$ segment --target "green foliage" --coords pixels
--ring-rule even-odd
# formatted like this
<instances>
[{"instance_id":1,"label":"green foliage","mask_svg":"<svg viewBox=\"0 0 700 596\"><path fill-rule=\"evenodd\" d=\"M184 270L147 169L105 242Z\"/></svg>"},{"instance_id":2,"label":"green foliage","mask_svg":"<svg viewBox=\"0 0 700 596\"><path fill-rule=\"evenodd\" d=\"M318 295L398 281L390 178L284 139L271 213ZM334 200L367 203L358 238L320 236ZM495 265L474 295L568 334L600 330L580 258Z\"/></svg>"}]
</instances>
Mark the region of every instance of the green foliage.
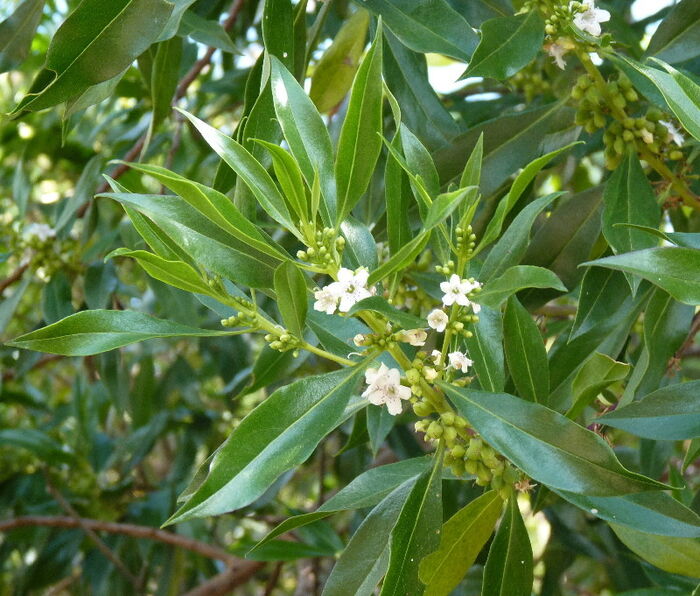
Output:
<instances>
[{"instance_id":1,"label":"green foliage","mask_svg":"<svg viewBox=\"0 0 700 596\"><path fill-rule=\"evenodd\" d=\"M6 115L0 146L0 333L0 593L161 594L197 593L353 595L691 595L700 590L700 406L696 308L700 305L700 42L700 13L694 0L682 0L642 20L620 0L578 3L561 0L365 0L354 3L280 0L14 0L0 7L0 108Z\"/></svg>"}]
</instances>

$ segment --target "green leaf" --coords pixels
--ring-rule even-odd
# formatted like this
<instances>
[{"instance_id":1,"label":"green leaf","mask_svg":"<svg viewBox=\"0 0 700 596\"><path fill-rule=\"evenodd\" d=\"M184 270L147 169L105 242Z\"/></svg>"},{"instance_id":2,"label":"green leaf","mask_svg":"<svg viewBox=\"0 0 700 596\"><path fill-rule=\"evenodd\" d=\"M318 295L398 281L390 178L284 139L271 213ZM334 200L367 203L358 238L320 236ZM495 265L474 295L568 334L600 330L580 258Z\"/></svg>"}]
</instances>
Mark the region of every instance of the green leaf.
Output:
<instances>
[{"instance_id":1,"label":"green leaf","mask_svg":"<svg viewBox=\"0 0 700 596\"><path fill-rule=\"evenodd\" d=\"M5 447L23 448L33 453L45 462L50 463L60 462L65 463L71 463L75 460L73 454L65 450L61 444L57 441L38 429L28 428L8 428L4 429L0 429L0 446Z\"/></svg>"},{"instance_id":2,"label":"green leaf","mask_svg":"<svg viewBox=\"0 0 700 596\"><path fill-rule=\"evenodd\" d=\"M511 77L528 64L540 51L544 38L544 22L537 11L530 11L526 14L490 19L483 23L481 27L481 40L463 76L480 76L504 80Z\"/></svg>"},{"instance_id":3,"label":"green leaf","mask_svg":"<svg viewBox=\"0 0 700 596\"><path fill-rule=\"evenodd\" d=\"M497 206L493 216L490 221L475 252L477 254L498 237L501 231L506 217L535 177L550 161L563 152L578 144L572 142L571 144L546 154L536 159L527 165L518 175L514 181L507 195L501 199Z\"/></svg>"},{"instance_id":4,"label":"green leaf","mask_svg":"<svg viewBox=\"0 0 700 596\"><path fill-rule=\"evenodd\" d=\"M286 261L275 270L274 279L274 286L277 299L277 304L286 327L295 337L303 339L303 335L308 305L306 279L300 269L292 261Z\"/></svg>"},{"instance_id":5,"label":"green leaf","mask_svg":"<svg viewBox=\"0 0 700 596\"><path fill-rule=\"evenodd\" d=\"M346 241L343 258L348 263L350 268L355 269L359 267L366 267L371 271L377 268L378 264L377 244L369 228L350 214L340 225L341 232Z\"/></svg>"},{"instance_id":6,"label":"green leaf","mask_svg":"<svg viewBox=\"0 0 700 596\"><path fill-rule=\"evenodd\" d=\"M373 468L362 473L322 505L314 512L294 516L279 524L260 541L253 550L272 539L297 528L342 511L360 509L375 506L399 486L415 478L426 470L431 462L430 457L419 457Z\"/></svg>"},{"instance_id":7,"label":"green leaf","mask_svg":"<svg viewBox=\"0 0 700 596\"><path fill-rule=\"evenodd\" d=\"M469 61L478 41L476 34L462 16L457 12L444 0L362 0L359 4L382 18L386 26L407 46L417 52L441 53L465 62Z\"/></svg>"},{"instance_id":8,"label":"green leaf","mask_svg":"<svg viewBox=\"0 0 700 596\"><path fill-rule=\"evenodd\" d=\"M472 186L464 188L460 188L456 190L440 194L435 199L429 207L425 218L424 225L425 229L430 229L440 224L456 210L462 207L472 205L478 194L478 186Z\"/></svg>"},{"instance_id":9,"label":"green leaf","mask_svg":"<svg viewBox=\"0 0 700 596\"><path fill-rule=\"evenodd\" d=\"M692 0L683 0L675 5L659 26L649 42L646 53L672 64L689 60L700 55L700 4Z\"/></svg>"},{"instance_id":10,"label":"green leaf","mask_svg":"<svg viewBox=\"0 0 700 596\"><path fill-rule=\"evenodd\" d=\"M185 11L193 4L195 0L170 0L174 7L168 18L164 27L156 41L161 42L171 38L176 35Z\"/></svg>"},{"instance_id":11,"label":"green leaf","mask_svg":"<svg viewBox=\"0 0 700 596\"><path fill-rule=\"evenodd\" d=\"M535 220L541 211L564 193L556 192L537 199L523 208L514 219L506 231L489 252L480 270L479 278L484 283L504 273L509 267L517 265L525 255L530 237L530 231Z\"/></svg>"},{"instance_id":12,"label":"green leaf","mask_svg":"<svg viewBox=\"0 0 700 596\"><path fill-rule=\"evenodd\" d=\"M587 406L598 396L603 389L616 382L624 380L632 369L631 365L617 361L604 354L595 352L577 372L572 384L573 404L566 415L572 419L576 419L583 410Z\"/></svg>"},{"instance_id":13,"label":"green leaf","mask_svg":"<svg viewBox=\"0 0 700 596\"><path fill-rule=\"evenodd\" d=\"M89 309L97 309L106 308L110 304L113 292L117 289L118 282L116 270L113 263L98 263L90 264L85 273L84 284L85 301Z\"/></svg>"},{"instance_id":14,"label":"green leaf","mask_svg":"<svg viewBox=\"0 0 700 596\"><path fill-rule=\"evenodd\" d=\"M76 96L89 87L115 77L124 70L157 39L173 9L173 4L165 0L83 0L61 25L52 38L44 68L36 77L30 89L14 110L14 114L28 110L37 111L56 105Z\"/></svg>"},{"instance_id":15,"label":"green leaf","mask_svg":"<svg viewBox=\"0 0 700 596\"><path fill-rule=\"evenodd\" d=\"M587 512L607 521L626 526L647 533L669 536L695 538L700 537L700 517L693 511L663 491L653 491L613 497L596 497L577 495L563 491L555 490L561 497Z\"/></svg>"},{"instance_id":16,"label":"green leaf","mask_svg":"<svg viewBox=\"0 0 700 596\"><path fill-rule=\"evenodd\" d=\"M692 381L661 388L626 406L615 410L597 419L606 425L621 429L641 437L659 440L680 440L700 437L700 381Z\"/></svg>"},{"instance_id":17,"label":"green leaf","mask_svg":"<svg viewBox=\"0 0 700 596\"><path fill-rule=\"evenodd\" d=\"M188 36L192 39L207 46L219 49L226 52L235 54L239 52L224 28L218 21L204 18L189 9L182 16L178 32L178 36Z\"/></svg>"},{"instance_id":18,"label":"green leaf","mask_svg":"<svg viewBox=\"0 0 700 596\"><path fill-rule=\"evenodd\" d=\"M293 71L296 59L296 52L294 36L294 9L291 0L265 0L262 24L264 47L269 54L277 57L288 69Z\"/></svg>"},{"instance_id":19,"label":"green leaf","mask_svg":"<svg viewBox=\"0 0 700 596\"><path fill-rule=\"evenodd\" d=\"M486 441L534 479L549 487L574 493L595 496L613 496L669 487L668 486L625 469L616 458L611 448L601 437L571 421L562 415L539 404L523 400L507 394L485 392L455 387L441 381L440 385L451 399L461 414L465 416Z\"/></svg>"},{"instance_id":20,"label":"green leaf","mask_svg":"<svg viewBox=\"0 0 700 596\"><path fill-rule=\"evenodd\" d=\"M648 534L620 525L609 523L610 526L621 541L633 552L643 559L662 569L671 573L675 573L695 578L700 578L700 539L680 538Z\"/></svg>"},{"instance_id":21,"label":"green leaf","mask_svg":"<svg viewBox=\"0 0 700 596\"><path fill-rule=\"evenodd\" d=\"M546 349L539 329L526 309L518 302L517 298L511 296L508 300L504 316L504 345L506 358L511 377L521 397L533 402L546 403L549 392L549 370Z\"/></svg>"},{"instance_id":22,"label":"green leaf","mask_svg":"<svg viewBox=\"0 0 700 596\"><path fill-rule=\"evenodd\" d=\"M224 231L179 197L164 195L141 195L129 193L112 193L99 196L111 198L146 215L176 244L186 248L189 256L207 268L236 282L252 287L271 288L274 270L280 263L281 259L276 259L258 251Z\"/></svg>"},{"instance_id":23,"label":"green leaf","mask_svg":"<svg viewBox=\"0 0 700 596\"><path fill-rule=\"evenodd\" d=\"M442 449L435 454L432 470L427 470L417 479L402 508L391 535L391 549L389 565L382 587L381 596L419 596L423 591L419 578L419 564L422 559L437 548L439 543L439 531L442 524Z\"/></svg>"},{"instance_id":24,"label":"green leaf","mask_svg":"<svg viewBox=\"0 0 700 596\"><path fill-rule=\"evenodd\" d=\"M393 530L406 500L416 483L414 478L405 481L384 498L382 502L372 510L355 532L331 572L325 584L322 596L344 596L362 594L371 594L386 570L389 560L390 543Z\"/></svg>"},{"instance_id":25,"label":"green leaf","mask_svg":"<svg viewBox=\"0 0 700 596\"><path fill-rule=\"evenodd\" d=\"M516 497L510 497L507 512L501 523L489 550L489 554L484 570L482 596L531 596L533 580L533 554L527 530L519 510Z\"/></svg>"},{"instance_id":26,"label":"green leaf","mask_svg":"<svg viewBox=\"0 0 700 596\"><path fill-rule=\"evenodd\" d=\"M182 114L188 118L210 146L236 173L247 185L263 209L276 221L292 231L296 231L296 226L292 221L285 202L280 194L276 185L263 166L241 145L234 140L187 112L180 110Z\"/></svg>"},{"instance_id":27,"label":"green leaf","mask_svg":"<svg viewBox=\"0 0 700 596\"><path fill-rule=\"evenodd\" d=\"M390 321L396 323L405 329L425 328L428 324L425 320L408 313L399 310L390 304L382 296L371 296L356 303L348 312L348 316L355 314L362 311L370 311L378 313L382 315Z\"/></svg>"},{"instance_id":28,"label":"green leaf","mask_svg":"<svg viewBox=\"0 0 700 596\"><path fill-rule=\"evenodd\" d=\"M481 388L493 392L503 391L505 383L505 368L503 348L503 323L500 311L484 306L480 312L478 321L473 328L473 336L465 339L469 354L474 363L474 368Z\"/></svg>"},{"instance_id":29,"label":"green leaf","mask_svg":"<svg viewBox=\"0 0 700 596\"><path fill-rule=\"evenodd\" d=\"M177 36L157 45L153 62L150 85L153 116L149 129L151 133L170 115L172 109L171 105L178 83L183 50L183 40Z\"/></svg>"},{"instance_id":30,"label":"green leaf","mask_svg":"<svg viewBox=\"0 0 700 596\"><path fill-rule=\"evenodd\" d=\"M355 77L347 110L339 138L335 168L338 197L338 221L342 221L358 201L367 188L373 174L382 145L382 106L383 102L382 79L382 29L380 21L373 44L363 60Z\"/></svg>"},{"instance_id":31,"label":"green leaf","mask_svg":"<svg viewBox=\"0 0 700 596\"><path fill-rule=\"evenodd\" d=\"M364 370L365 366L356 366L335 372L304 378L276 391L244 418L206 466L207 476L166 524L178 523L187 519L222 514L248 505L265 492L280 475L305 461L324 437L337 426Z\"/></svg>"},{"instance_id":32,"label":"green leaf","mask_svg":"<svg viewBox=\"0 0 700 596\"><path fill-rule=\"evenodd\" d=\"M657 240L629 226L615 226L620 223L641 225L656 228L659 223L661 211L657 203L655 194L640 164L636 151L629 150L623 162L614 172L606 184L603 199L604 204L603 219L603 233L610 246L616 254L658 246ZM639 279L630 278L630 284L634 293L639 283Z\"/></svg>"},{"instance_id":33,"label":"green leaf","mask_svg":"<svg viewBox=\"0 0 700 596\"><path fill-rule=\"evenodd\" d=\"M481 172L483 160L483 132L479 137L470 154L460 178L459 187L475 186L479 186L481 176Z\"/></svg>"},{"instance_id":34,"label":"green leaf","mask_svg":"<svg viewBox=\"0 0 700 596\"><path fill-rule=\"evenodd\" d=\"M45 0L24 0L9 17L0 23L0 73L13 69L21 64L28 55L36 30L41 20Z\"/></svg>"},{"instance_id":35,"label":"green leaf","mask_svg":"<svg viewBox=\"0 0 700 596\"><path fill-rule=\"evenodd\" d=\"M331 225L336 221L337 203L337 192L333 166L333 149L327 128L313 103L293 76L277 58L270 56L272 92L276 114L288 145L300 168L309 187L313 186L315 177L319 177L322 196L321 215L325 225Z\"/></svg>"},{"instance_id":36,"label":"green leaf","mask_svg":"<svg viewBox=\"0 0 700 596\"><path fill-rule=\"evenodd\" d=\"M524 265L515 265L505 270L501 274L485 284L476 301L480 304L496 309L510 296L525 288L552 288L566 293L566 288L554 273L544 268Z\"/></svg>"},{"instance_id":37,"label":"green leaf","mask_svg":"<svg viewBox=\"0 0 700 596\"><path fill-rule=\"evenodd\" d=\"M121 256L134 258L149 275L154 278L185 291L207 295L217 296L205 282L194 268L184 262L167 260L155 254L141 250L132 250L121 248L110 253L105 259Z\"/></svg>"},{"instance_id":38,"label":"green leaf","mask_svg":"<svg viewBox=\"0 0 700 596\"><path fill-rule=\"evenodd\" d=\"M103 162L100 156L96 155L87 162L76 184L73 195L63 202L63 207L56 222L55 227L57 233L64 231L66 234L70 228L69 224L72 222L77 210L84 204L92 199L101 172L103 168Z\"/></svg>"},{"instance_id":39,"label":"green leaf","mask_svg":"<svg viewBox=\"0 0 700 596\"><path fill-rule=\"evenodd\" d=\"M41 303L44 319L46 323L53 323L73 313L71 282L68 278L65 271L60 270L55 273L44 287L41 296Z\"/></svg>"},{"instance_id":40,"label":"green leaf","mask_svg":"<svg viewBox=\"0 0 700 596\"><path fill-rule=\"evenodd\" d=\"M618 255L587 262L582 265L605 267L640 276L666 291L681 302L692 305L700 304L700 250L681 247L656 247Z\"/></svg>"},{"instance_id":41,"label":"green leaf","mask_svg":"<svg viewBox=\"0 0 700 596\"><path fill-rule=\"evenodd\" d=\"M316 65L311 78L311 85L309 96L318 109L322 113L328 112L340 103L350 89L361 58L370 21L370 13L360 8L346 20L334 38L332 43L325 51Z\"/></svg>"},{"instance_id":42,"label":"green leaf","mask_svg":"<svg viewBox=\"0 0 700 596\"><path fill-rule=\"evenodd\" d=\"M448 596L461 580L475 561L479 553L491 535L503 508L503 503L497 492L492 490L475 499L451 517L443 526L440 532L440 546L436 551L423 558L419 567L419 578L426 586L424 596Z\"/></svg>"},{"instance_id":43,"label":"green leaf","mask_svg":"<svg viewBox=\"0 0 700 596\"><path fill-rule=\"evenodd\" d=\"M425 247L430 237L430 232L426 231L419 234L406 244L402 248L376 269L369 274L368 283L371 286L387 277L393 273L404 267L409 263L413 262L416 257Z\"/></svg>"},{"instance_id":44,"label":"green leaf","mask_svg":"<svg viewBox=\"0 0 700 596\"><path fill-rule=\"evenodd\" d=\"M384 183L385 189L387 231L391 256L395 254L407 243L412 239L408 213L410 207L412 203L410 186L408 177L395 156L401 146L400 133L397 133L391 141L391 145L395 151L390 151L386 160Z\"/></svg>"},{"instance_id":45,"label":"green leaf","mask_svg":"<svg viewBox=\"0 0 700 596\"><path fill-rule=\"evenodd\" d=\"M4 299L0 304L0 334L3 334L7 326L11 320L28 286L32 280L31 276L26 275L13 291L11 295Z\"/></svg>"},{"instance_id":46,"label":"green leaf","mask_svg":"<svg viewBox=\"0 0 700 596\"><path fill-rule=\"evenodd\" d=\"M133 311L90 310L78 312L50 325L18 337L6 344L10 346L67 356L87 356L109 351L133 343L153 338L223 336L231 335L231 331L219 331L195 328Z\"/></svg>"}]
</instances>

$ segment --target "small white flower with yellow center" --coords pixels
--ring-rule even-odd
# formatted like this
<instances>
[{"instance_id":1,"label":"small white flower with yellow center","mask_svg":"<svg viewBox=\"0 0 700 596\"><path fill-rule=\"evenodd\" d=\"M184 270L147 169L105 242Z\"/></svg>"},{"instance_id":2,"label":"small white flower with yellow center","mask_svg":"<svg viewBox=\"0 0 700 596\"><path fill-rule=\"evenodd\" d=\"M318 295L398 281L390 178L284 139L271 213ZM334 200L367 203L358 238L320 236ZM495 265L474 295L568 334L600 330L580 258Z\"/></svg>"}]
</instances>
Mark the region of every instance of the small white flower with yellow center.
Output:
<instances>
[{"instance_id":1,"label":"small white flower with yellow center","mask_svg":"<svg viewBox=\"0 0 700 596\"><path fill-rule=\"evenodd\" d=\"M22 235L25 240L29 240L33 238L38 238L41 242L45 242L50 239L55 238L56 234L56 231L48 225L44 223L31 223L25 227Z\"/></svg>"},{"instance_id":2,"label":"small white flower with yellow center","mask_svg":"<svg viewBox=\"0 0 700 596\"><path fill-rule=\"evenodd\" d=\"M420 329L414 329L412 330L407 330L402 332L400 336L400 341L411 344L409 345L420 347L424 345L427 338L427 334L424 330Z\"/></svg>"},{"instance_id":3,"label":"small white flower with yellow center","mask_svg":"<svg viewBox=\"0 0 700 596\"><path fill-rule=\"evenodd\" d=\"M668 135L671 140L678 146L682 146L686 140L678 128L672 122L660 120L659 122L668 130Z\"/></svg>"},{"instance_id":4,"label":"small white flower with yellow center","mask_svg":"<svg viewBox=\"0 0 700 596\"><path fill-rule=\"evenodd\" d=\"M314 292L314 296L315 300L314 305L314 310L326 313L330 315L334 313L338 304L338 297L329 287L325 287Z\"/></svg>"},{"instance_id":5,"label":"small white flower with yellow center","mask_svg":"<svg viewBox=\"0 0 700 596\"><path fill-rule=\"evenodd\" d=\"M383 362L379 368L371 368L366 371L365 375L365 379L368 386L361 396L366 397L373 405L382 405L386 404L388 410L391 415L397 415L401 413L402 409L401 400L408 400L411 396L411 391L409 387L402 386L400 382L400 373L399 369L393 368L388 368Z\"/></svg>"},{"instance_id":6,"label":"small white flower with yellow center","mask_svg":"<svg viewBox=\"0 0 700 596\"><path fill-rule=\"evenodd\" d=\"M568 51L566 47L557 41L550 44L546 47L548 54L552 57L554 62L560 69L565 70L566 65L566 61L564 60L564 56Z\"/></svg>"},{"instance_id":7,"label":"small white flower with yellow center","mask_svg":"<svg viewBox=\"0 0 700 596\"><path fill-rule=\"evenodd\" d=\"M427 315L427 320L429 327L439 332L444 332L449 321L449 317L443 310L439 309L435 309Z\"/></svg>"},{"instance_id":8,"label":"small white flower with yellow center","mask_svg":"<svg viewBox=\"0 0 700 596\"><path fill-rule=\"evenodd\" d=\"M426 381L431 382L437 378L438 374L435 368L429 367L423 367L422 372L424 377Z\"/></svg>"},{"instance_id":9,"label":"small white flower with yellow center","mask_svg":"<svg viewBox=\"0 0 700 596\"><path fill-rule=\"evenodd\" d=\"M467 373L469 368L473 365L473 361L471 359L467 358L465 354L459 351L455 351L448 354L449 366L457 370L459 370L463 373Z\"/></svg>"},{"instance_id":10,"label":"small white flower with yellow center","mask_svg":"<svg viewBox=\"0 0 700 596\"><path fill-rule=\"evenodd\" d=\"M436 365L439 364L442 356L442 352L440 350L434 349L431 354L431 358Z\"/></svg>"},{"instance_id":11,"label":"small white flower with yellow center","mask_svg":"<svg viewBox=\"0 0 700 596\"><path fill-rule=\"evenodd\" d=\"M364 268L360 268L355 272L346 268L341 268L338 272L338 281L334 282L328 286L329 290L339 297L339 304L338 308L340 312L347 312L358 302L372 295L367 286L367 282L369 274L368 270Z\"/></svg>"},{"instance_id":12,"label":"small white flower with yellow center","mask_svg":"<svg viewBox=\"0 0 700 596\"><path fill-rule=\"evenodd\" d=\"M441 283L440 288L444 295L442 301L445 306L450 306L453 304L457 304L461 306L468 306L472 304L467 295L474 290L481 287L480 283L473 280L462 279L456 274L452 274L449 280Z\"/></svg>"},{"instance_id":13,"label":"small white flower with yellow center","mask_svg":"<svg viewBox=\"0 0 700 596\"><path fill-rule=\"evenodd\" d=\"M588 33L593 36L599 37L602 32L601 23L610 21L610 13L605 10L596 8L593 0L584 0L580 3L570 3L570 8L576 4L580 5L580 11L574 17L573 22L576 27L583 31Z\"/></svg>"}]
</instances>

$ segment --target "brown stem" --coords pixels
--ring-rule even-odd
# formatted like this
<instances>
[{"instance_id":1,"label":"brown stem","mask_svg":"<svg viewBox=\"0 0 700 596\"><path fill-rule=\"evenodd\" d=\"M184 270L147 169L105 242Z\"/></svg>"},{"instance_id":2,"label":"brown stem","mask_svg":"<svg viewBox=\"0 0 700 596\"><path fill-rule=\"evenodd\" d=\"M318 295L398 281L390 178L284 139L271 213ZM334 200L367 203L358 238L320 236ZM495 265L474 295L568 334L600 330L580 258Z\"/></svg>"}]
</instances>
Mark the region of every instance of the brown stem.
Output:
<instances>
[{"instance_id":1,"label":"brown stem","mask_svg":"<svg viewBox=\"0 0 700 596\"><path fill-rule=\"evenodd\" d=\"M242 585L252 578L257 571L264 566L264 562L250 561L242 561L234 566L232 566L199 586L183 594L182 596L223 596L231 594L233 589Z\"/></svg>"},{"instance_id":2,"label":"brown stem","mask_svg":"<svg viewBox=\"0 0 700 596\"><path fill-rule=\"evenodd\" d=\"M64 357L61 355L52 354L48 354L43 356L33 365L32 365L30 370L35 370L43 367ZM10 369L3 372L2 376L2 380L6 381L14 379L16 375L16 371L14 369Z\"/></svg>"},{"instance_id":3,"label":"brown stem","mask_svg":"<svg viewBox=\"0 0 700 596\"><path fill-rule=\"evenodd\" d=\"M8 287L16 282L21 278L23 274L27 269L29 265L25 264L19 266L10 276L0 282L0 295Z\"/></svg>"},{"instance_id":4,"label":"brown stem","mask_svg":"<svg viewBox=\"0 0 700 596\"><path fill-rule=\"evenodd\" d=\"M229 567L243 564L240 559L217 547L167 531L152 527L125 523L107 522L82 517L78 519L68 516L24 516L0 521L0 532L7 532L21 527L36 526L64 528L88 528L92 530L125 535L133 537L158 541L194 552L207 558L224 561Z\"/></svg>"},{"instance_id":5,"label":"brown stem","mask_svg":"<svg viewBox=\"0 0 700 596\"><path fill-rule=\"evenodd\" d=\"M269 578L266 584L263 596L271 596L275 588L278 584L284 562L280 561L275 566L272 573Z\"/></svg>"},{"instance_id":6,"label":"brown stem","mask_svg":"<svg viewBox=\"0 0 700 596\"><path fill-rule=\"evenodd\" d=\"M666 374L670 373L679 363L684 356L688 355L694 343L695 337L700 330L700 311L694 315L689 332L684 342L678 349L668 363Z\"/></svg>"}]
</instances>

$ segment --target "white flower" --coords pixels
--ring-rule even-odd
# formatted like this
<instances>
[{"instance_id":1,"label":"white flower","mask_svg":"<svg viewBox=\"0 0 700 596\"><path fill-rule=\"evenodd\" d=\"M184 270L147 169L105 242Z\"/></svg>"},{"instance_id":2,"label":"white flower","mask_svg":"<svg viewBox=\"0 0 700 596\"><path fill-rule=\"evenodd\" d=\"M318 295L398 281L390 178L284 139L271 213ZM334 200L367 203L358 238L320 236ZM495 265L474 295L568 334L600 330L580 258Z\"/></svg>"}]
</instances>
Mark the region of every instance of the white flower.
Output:
<instances>
[{"instance_id":1,"label":"white flower","mask_svg":"<svg viewBox=\"0 0 700 596\"><path fill-rule=\"evenodd\" d=\"M467 296L470 292L480 286L479 282L475 282L465 279L461 279L457 274L453 274L449 280L441 283L440 288L444 294L442 301L444 305L449 306L455 303L462 306L468 306L470 302Z\"/></svg>"},{"instance_id":2,"label":"white flower","mask_svg":"<svg viewBox=\"0 0 700 596\"><path fill-rule=\"evenodd\" d=\"M547 51L549 55L553 58L554 62L560 69L564 70L566 66L566 62L563 57L567 53L568 49L559 43L555 42L548 45L547 47Z\"/></svg>"},{"instance_id":3,"label":"white flower","mask_svg":"<svg viewBox=\"0 0 700 596\"><path fill-rule=\"evenodd\" d=\"M463 373L467 373L469 368L473 365L473 361L467 357L461 352L457 351L448 354L449 361L449 365L453 368L459 370Z\"/></svg>"},{"instance_id":4,"label":"white flower","mask_svg":"<svg viewBox=\"0 0 700 596\"><path fill-rule=\"evenodd\" d=\"M328 286L314 292L314 297L316 301L314 303L314 310L324 312L329 315L335 312L338 302L338 297Z\"/></svg>"},{"instance_id":5,"label":"white flower","mask_svg":"<svg viewBox=\"0 0 700 596\"><path fill-rule=\"evenodd\" d=\"M428 325L433 329L439 332L443 332L446 328L449 318L447 314L443 310L439 309L435 309L428 315L427 319Z\"/></svg>"},{"instance_id":6,"label":"white flower","mask_svg":"<svg viewBox=\"0 0 700 596\"><path fill-rule=\"evenodd\" d=\"M353 343L358 347L364 346L367 338L364 334L359 333L355 335L353 339Z\"/></svg>"},{"instance_id":7,"label":"white flower","mask_svg":"<svg viewBox=\"0 0 700 596\"><path fill-rule=\"evenodd\" d=\"M601 35L602 31L600 24L610 20L610 13L605 10L595 8L594 0L584 0L580 3L582 10L575 15L573 21L574 25L583 31L597 37ZM570 9L572 3L570 3Z\"/></svg>"},{"instance_id":8,"label":"white flower","mask_svg":"<svg viewBox=\"0 0 700 596\"><path fill-rule=\"evenodd\" d=\"M476 314L480 313L481 307L479 304L473 302L471 302L472 311Z\"/></svg>"},{"instance_id":9,"label":"white flower","mask_svg":"<svg viewBox=\"0 0 700 596\"><path fill-rule=\"evenodd\" d=\"M371 368L366 371L365 375L365 379L368 386L362 395L368 399L373 405L381 405L386 404L389 412L392 415L400 414L402 410L401 400L408 400L412 394L410 388L400 385L400 369L388 368L383 362L379 368Z\"/></svg>"},{"instance_id":10,"label":"white flower","mask_svg":"<svg viewBox=\"0 0 700 596\"><path fill-rule=\"evenodd\" d=\"M422 370L423 376L426 380L430 382L434 380L438 375L437 371L434 368L430 367L424 367Z\"/></svg>"},{"instance_id":11,"label":"white flower","mask_svg":"<svg viewBox=\"0 0 700 596\"><path fill-rule=\"evenodd\" d=\"M340 312L347 312L358 302L373 295L367 288L367 283L369 272L364 268L360 268L356 272L342 267L338 272L338 280L327 286L330 291L339 297L340 302L338 307Z\"/></svg>"},{"instance_id":12,"label":"white flower","mask_svg":"<svg viewBox=\"0 0 700 596\"><path fill-rule=\"evenodd\" d=\"M431 354L432 359L435 364L439 364L442 356L442 352L440 350L434 349Z\"/></svg>"},{"instance_id":13,"label":"white flower","mask_svg":"<svg viewBox=\"0 0 700 596\"><path fill-rule=\"evenodd\" d=\"M31 223L25 227L22 235L25 240L28 240L32 238L37 238L41 241L44 242L56 236L56 231L48 225L43 223Z\"/></svg>"},{"instance_id":14,"label":"white flower","mask_svg":"<svg viewBox=\"0 0 700 596\"><path fill-rule=\"evenodd\" d=\"M424 330L420 329L415 329L411 330L403 331L401 334L400 340L404 342L408 343L413 346L417 346L419 347L424 345L427 338L427 334Z\"/></svg>"},{"instance_id":15,"label":"white flower","mask_svg":"<svg viewBox=\"0 0 700 596\"><path fill-rule=\"evenodd\" d=\"M672 122L668 121L659 121L668 131L668 135L673 142L678 146L682 146L685 140L684 137L676 126Z\"/></svg>"},{"instance_id":16,"label":"white flower","mask_svg":"<svg viewBox=\"0 0 700 596\"><path fill-rule=\"evenodd\" d=\"M650 131L645 128L644 128L640 130L643 141L647 144L649 144L653 143L654 139L653 135Z\"/></svg>"}]
</instances>

